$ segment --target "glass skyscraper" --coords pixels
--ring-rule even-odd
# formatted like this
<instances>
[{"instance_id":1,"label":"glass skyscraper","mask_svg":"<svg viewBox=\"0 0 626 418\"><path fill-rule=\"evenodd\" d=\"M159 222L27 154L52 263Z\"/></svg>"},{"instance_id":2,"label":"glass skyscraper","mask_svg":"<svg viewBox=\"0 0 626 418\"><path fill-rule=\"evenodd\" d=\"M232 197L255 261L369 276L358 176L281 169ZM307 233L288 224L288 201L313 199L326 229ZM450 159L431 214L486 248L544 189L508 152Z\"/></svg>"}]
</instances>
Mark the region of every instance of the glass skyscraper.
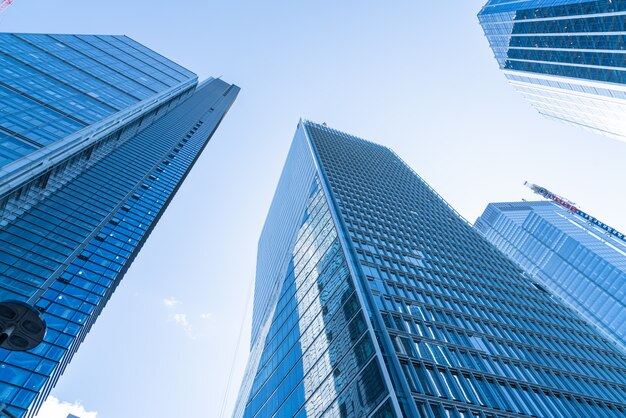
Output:
<instances>
[{"instance_id":1,"label":"glass skyscraper","mask_svg":"<svg viewBox=\"0 0 626 418\"><path fill-rule=\"evenodd\" d=\"M0 351L0 401L14 415L32 417L57 381L100 313L139 250L236 97L239 88L218 79L209 79L199 83L195 74L125 36L4 34L0 35L0 216L0 300L14 299L29 302L42 312L48 327L44 342L28 352Z\"/></svg>"},{"instance_id":2,"label":"glass skyscraper","mask_svg":"<svg viewBox=\"0 0 626 418\"><path fill-rule=\"evenodd\" d=\"M588 129L594 132L626 141L626 50L626 0L490 0L477 15L500 67L511 84L543 115Z\"/></svg>"},{"instance_id":3,"label":"glass skyscraper","mask_svg":"<svg viewBox=\"0 0 626 418\"><path fill-rule=\"evenodd\" d=\"M562 299L611 338L626 352L626 242L607 234L604 230L554 203L546 201L532 202L490 203L474 225L492 243L521 266L543 286Z\"/></svg>"},{"instance_id":4,"label":"glass skyscraper","mask_svg":"<svg viewBox=\"0 0 626 418\"><path fill-rule=\"evenodd\" d=\"M394 153L387 148L312 122L300 122L259 242L250 358L233 417L426 417L430 418L561 417L623 417L626 412L626 356L587 322L523 274L520 268L489 243Z\"/></svg>"}]
</instances>

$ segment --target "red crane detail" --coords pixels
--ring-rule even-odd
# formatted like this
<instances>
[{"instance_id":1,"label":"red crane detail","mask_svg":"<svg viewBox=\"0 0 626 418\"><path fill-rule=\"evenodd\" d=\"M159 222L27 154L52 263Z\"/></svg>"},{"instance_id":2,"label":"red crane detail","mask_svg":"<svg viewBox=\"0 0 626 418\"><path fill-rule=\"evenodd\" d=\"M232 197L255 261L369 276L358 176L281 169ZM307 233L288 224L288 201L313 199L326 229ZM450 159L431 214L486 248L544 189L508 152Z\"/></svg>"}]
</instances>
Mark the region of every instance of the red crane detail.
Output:
<instances>
[{"instance_id":1,"label":"red crane detail","mask_svg":"<svg viewBox=\"0 0 626 418\"><path fill-rule=\"evenodd\" d=\"M1 13L7 8L11 5L12 5L14 0L0 0L0 13Z\"/></svg>"},{"instance_id":2,"label":"red crane detail","mask_svg":"<svg viewBox=\"0 0 626 418\"><path fill-rule=\"evenodd\" d=\"M614 237L626 243L626 234L624 234L607 225L576 207L574 203L540 186L526 182L523 184L530 188L533 192L553 201L557 204L567 209L572 213L584 219L589 223L594 225L605 231L606 234Z\"/></svg>"}]
</instances>

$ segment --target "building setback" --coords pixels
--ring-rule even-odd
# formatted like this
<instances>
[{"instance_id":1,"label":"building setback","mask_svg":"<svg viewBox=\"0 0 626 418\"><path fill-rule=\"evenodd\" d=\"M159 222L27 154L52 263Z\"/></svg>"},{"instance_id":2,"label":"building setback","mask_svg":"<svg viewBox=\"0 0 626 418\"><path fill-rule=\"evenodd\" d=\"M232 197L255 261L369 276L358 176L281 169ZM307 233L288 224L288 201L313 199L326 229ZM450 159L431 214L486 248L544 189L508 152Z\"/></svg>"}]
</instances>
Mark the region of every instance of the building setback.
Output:
<instances>
[{"instance_id":1,"label":"building setback","mask_svg":"<svg viewBox=\"0 0 626 418\"><path fill-rule=\"evenodd\" d=\"M605 231L562 207L547 201L531 202L490 203L475 223L476 229L504 253L521 266L543 286L555 294L597 327L626 353L626 242L612 236Z\"/></svg>"},{"instance_id":2,"label":"building setback","mask_svg":"<svg viewBox=\"0 0 626 418\"><path fill-rule=\"evenodd\" d=\"M31 303L42 312L48 327L44 342L28 352L0 351L0 403L6 402L8 411L18 416L33 417L82 342L160 217L236 97L239 87L211 78L199 83L195 74L125 36L4 34L0 36L0 101L4 105L0 117L0 300L15 299Z\"/></svg>"},{"instance_id":3,"label":"building setback","mask_svg":"<svg viewBox=\"0 0 626 418\"><path fill-rule=\"evenodd\" d=\"M259 242L250 358L233 417L492 417L622 417L626 411L626 357L588 323L525 276L520 268L484 239L392 151L387 148L312 122L300 122Z\"/></svg>"},{"instance_id":4,"label":"building setback","mask_svg":"<svg viewBox=\"0 0 626 418\"><path fill-rule=\"evenodd\" d=\"M478 15L479 20L500 67L513 87L520 93L544 116L588 129L596 133L626 141L626 55L624 51L626 24L626 0L525 0L513 1L489 0Z\"/></svg>"}]
</instances>

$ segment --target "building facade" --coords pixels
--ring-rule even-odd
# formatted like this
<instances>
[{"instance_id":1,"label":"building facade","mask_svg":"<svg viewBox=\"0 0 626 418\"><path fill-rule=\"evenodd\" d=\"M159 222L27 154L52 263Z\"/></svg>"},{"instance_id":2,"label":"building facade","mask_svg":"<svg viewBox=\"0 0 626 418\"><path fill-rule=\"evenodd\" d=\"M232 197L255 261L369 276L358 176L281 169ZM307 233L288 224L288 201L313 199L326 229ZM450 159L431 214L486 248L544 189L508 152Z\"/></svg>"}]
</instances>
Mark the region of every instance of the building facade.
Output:
<instances>
[{"instance_id":1,"label":"building facade","mask_svg":"<svg viewBox=\"0 0 626 418\"><path fill-rule=\"evenodd\" d=\"M182 182L236 97L239 88L217 79L209 79L199 83L195 74L125 36L0 34L0 162L0 300L17 300L29 302L43 313L48 329L43 343L28 352L0 351L0 402L8 405L8 411L18 416L33 416L59 378Z\"/></svg>"},{"instance_id":2,"label":"building facade","mask_svg":"<svg viewBox=\"0 0 626 418\"><path fill-rule=\"evenodd\" d=\"M477 15L500 67L513 87L520 93L544 116L588 129L594 132L626 141L626 54L624 50L626 25L626 0L524 0L516 1L490 0Z\"/></svg>"},{"instance_id":3,"label":"building facade","mask_svg":"<svg viewBox=\"0 0 626 418\"><path fill-rule=\"evenodd\" d=\"M384 147L311 122L300 122L259 242L250 358L233 417L427 417L431 418L560 417L621 417L626 413L626 357L584 320L524 275L521 269L485 240L392 151Z\"/></svg>"},{"instance_id":4,"label":"building facade","mask_svg":"<svg viewBox=\"0 0 626 418\"><path fill-rule=\"evenodd\" d=\"M475 223L476 228L492 243L521 266L542 285L555 294L597 327L626 353L626 242L607 233L602 229L560 206L548 201L533 202L491 203Z\"/></svg>"}]
</instances>

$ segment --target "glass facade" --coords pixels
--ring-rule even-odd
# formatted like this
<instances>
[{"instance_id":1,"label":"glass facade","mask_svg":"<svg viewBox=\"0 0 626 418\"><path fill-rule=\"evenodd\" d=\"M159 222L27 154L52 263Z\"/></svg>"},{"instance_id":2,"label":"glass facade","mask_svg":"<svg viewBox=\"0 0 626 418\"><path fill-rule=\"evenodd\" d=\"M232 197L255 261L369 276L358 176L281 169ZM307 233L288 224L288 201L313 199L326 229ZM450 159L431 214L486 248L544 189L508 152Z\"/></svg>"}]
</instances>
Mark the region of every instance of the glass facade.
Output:
<instances>
[{"instance_id":1,"label":"glass facade","mask_svg":"<svg viewBox=\"0 0 626 418\"><path fill-rule=\"evenodd\" d=\"M234 417L279 416L481 418L536 416L545 417L622 417L626 412L626 357L591 325L524 275L520 268L484 239L391 150L318 124L301 121L259 244L259 265L276 264L276 269L257 269L257 289L275 287L254 302L267 308L254 310L252 351ZM295 184L289 173L304 165L292 163L307 158L305 183ZM293 227L276 221L288 215L302 220ZM295 196L293 190L309 190L308 199ZM282 245L271 240L280 237Z\"/></svg>"},{"instance_id":2,"label":"glass facade","mask_svg":"<svg viewBox=\"0 0 626 418\"><path fill-rule=\"evenodd\" d=\"M185 82L198 80L196 75L124 36L22 34L0 33L0 97L3 107L0 117L0 167L31 153L142 101L160 94Z\"/></svg>"},{"instance_id":3,"label":"glass facade","mask_svg":"<svg viewBox=\"0 0 626 418\"><path fill-rule=\"evenodd\" d=\"M490 0L479 13L478 17L499 65L512 85L545 116L580 126L617 139L626 140L626 124L624 120L626 109L626 0L536 0L516 1Z\"/></svg>"},{"instance_id":4,"label":"glass facade","mask_svg":"<svg viewBox=\"0 0 626 418\"><path fill-rule=\"evenodd\" d=\"M390 417L392 400L381 357L374 342L374 335L344 253L320 179L310 154L309 142L301 125L295 139L263 232L259 248L253 330L257 343L253 342L249 376L237 415L247 417L371 416Z\"/></svg>"},{"instance_id":5,"label":"glass facade","mask_svg":"<svg viewBox=\"0 0 626 418\"><path fill-rule=\"evenodd\" d=\"M605 231L582 218L551 202L535 202L495 203L489 204L482 216L476 222L475 227L491 242L520 265L542 285L563 300L615 341L622 350L626 353L626 243L609 235Z\"/></svg>"},{"instance_id":6,"label":"glass facade","mask_svg":"<svg viewBox=\"0 0 626 418\"><path fill-rule=\"evenodd\" d=\"M32 102L20 110L18 103L9 116L1 116L1 127L20 141L38 143L32 154L19 156L5 167L11 168L0 179L4 194L0 195L0 300L15 299L31 303L43 313L48 329L43 343L28 352L0 351L0 403L8 404L8 410L18 416L33 416L63 372L173 196L233 102L240 89L221 80L209 79L197 85L195 75L126 37L51 35L2 35L2 48L18 61L38 60L37 75L30 77L35 64L11 64L12 77L3 80L0 86L12 85L8 92L25 82L19 97ZM61 117L46 119L32 126L19 122L23 115L37 114L36 108L58 113L64 105L63 112L87 124L66 131L53 131ZM24 160L38 161L40 151L52 162L42 170L32 169ZM97 85L98 99L84 92L83 83ZM50 143L39 143L40 132L55 133ZM58 96L54 93L55 83L47 78L57 80L64 91ZM45 82L51 86L41 90L37 83ZM98 112L108 106L116 113ZM61 73L73 78L60 81ZM21 181L8 183L7 176ZM123 72L128 82L120 79ZM39 52L28 52L37 47Z\"/></svg>"}]
</instances>

